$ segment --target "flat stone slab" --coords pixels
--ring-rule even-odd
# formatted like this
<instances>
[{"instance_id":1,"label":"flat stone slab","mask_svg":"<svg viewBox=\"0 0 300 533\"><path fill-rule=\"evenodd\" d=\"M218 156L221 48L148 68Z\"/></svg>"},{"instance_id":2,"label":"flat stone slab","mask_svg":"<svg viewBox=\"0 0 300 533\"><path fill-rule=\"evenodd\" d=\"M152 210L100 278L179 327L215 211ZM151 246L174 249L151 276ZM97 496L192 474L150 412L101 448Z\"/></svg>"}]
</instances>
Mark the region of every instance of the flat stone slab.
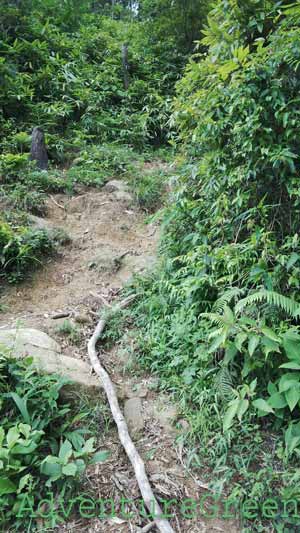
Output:
<instances>
[{"instance_id":1,"label":"flat stone slab","mask_svg":"<svg viewBox=\"0 0 300 533\"><path fill-rule=\"evenodd\" d=\"M25 328L0 331L0 347L11 352L14 357L19 358L32 357L35 366L40 372L50 374L57 374L65 377L69 379L74 383L73 387L77 389L79 387L89 390L99 389L100 381L90 373L90 366L82 360L63 355L59 344L45 333L35 329Z\"/></svg>"},{"instance_id":2,"label":"flat stone slab","mask_svg":"<svg viewBox=\"0 0 300 533\"><path fill-rule=\"evenodd\" d=\"M130 432L134 435L142 431L144 427L144 419L142 409L142 403L140 398L131 398L125 402L124 409L124 415Z\"/></svg>"}]
</instances>

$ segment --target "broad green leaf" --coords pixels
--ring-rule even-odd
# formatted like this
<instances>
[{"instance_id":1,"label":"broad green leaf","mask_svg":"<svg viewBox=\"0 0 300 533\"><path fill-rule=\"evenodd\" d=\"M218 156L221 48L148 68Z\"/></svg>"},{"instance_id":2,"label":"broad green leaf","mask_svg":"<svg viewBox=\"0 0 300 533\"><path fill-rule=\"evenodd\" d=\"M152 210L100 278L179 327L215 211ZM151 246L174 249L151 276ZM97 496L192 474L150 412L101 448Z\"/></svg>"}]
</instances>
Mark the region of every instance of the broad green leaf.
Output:
<instances>
[{"instance_id":1,"label":"broad green leaf","mask_svg":"<svg viewBox=\"0 0 300 533\"><path fill-rule=\"evenodd\" d=\"M263 350L267 358L269 354L270 353L275 352L280 353L280 347L278 343L277 343L273 340L267 337L263 337L262 341L263 349Z\"/></svg>"},{"instance_id":2,"label":"broad green leaf","mask_svg":"<svg viewBox=\"0 0 300 533\"><path fill-rule=\"evenodd\" d=\"M268 403L272 408L277 409L281 409L287 406L287 402L283 394L277 392L273 394L272 394L268 400Z\"/></svg>"},{"instance_id":3,"label":"broad green leaf","mask_svg":"<svg viewBox=\"0 0 300 533\"><path fill-rule=\"evenodd\" d=\"M255 391L257 384L257 378L256 378L251 382L249 387L251 392L253 393Z\"/></svg>"},{"instance_id":4,"label":"broad green leaf","mask_svg":"<svg viewBox=\"0 0 300 533\"><path fill-rule=\"evenodd\" d=\"M300 370L300 364L296 362L292 362L292 361L288 363L285 363L279 366L279 368L283 368L296 370Z\"/></svg>"},{"instance_id":5,"label":"broad green leaf","mask_svg":"<svg viewBox=\"0 0 300 533\"><path fill-rule=\"evenodd\" d=\"M249 340L248 345L248 349L250 356L254 356L253 355L260 342L260 337L256 335L252 335Z\"/></svg>"},{"instance_id":6,"label":"broad green leaf","mask_svg":"<svg viewBox=\"0 0 300 533\"><path fill-rule=\"evenodd\" d=\"M235 338L235 343L236 347L240 352L242 349L242 347L244 343L247 339L248 337L246 333L239 333Z\"/></svg>"},{"instance_id":7,"label":"broad green leaf","mask_svg":"<svg viewBox=\"0 0 300 533\"><path fill-rule=\"evenodd\" d=\"M20 431L25 437L27 439L28 439L30 435L32 430L31 431L31 426L27 424L20 423L18 426L18 427Z\"/></svg>"},{"instance_id":8,"label":"broad green leaf","mask_svg":"<svg viewBox=\"0 0 300 533\"><path fill-rule=\"evenodd\" d=\"M84 461L81 459L76 459L75 462L77 469L78 474L82 474L85 470L86 469L86 465Z\"/></svg>"},{"instance_id":9,"label":"broad green leaf","mask_svg":"<svg viewBox=\"0 0 300 533\"><path fill-rule=\"evenodd\" d=\"M256 399L258 400L253 401L253 406L259 410L265 413L274 413L273 409L272 408L264 399Z\"/></svg>"},{"instance_id":10,"label":"broad green leaf","mask_svg":"<svg viewBox=\"0 0 300 533\"><path fill-rule=\"evenodd\" d=\"M32 479L33 479L31 474L26 474L21 478L19 482L18 493L20 493L23 489L23 488L29 484Z\"/></svg>"},{"instance_id":11,"label":"broad green leaf","mask_svg":"<svg viewBox=\"0 0 300 533\"><path fill-rule=\"evenodd\" d=\"M92 437L86 441L83 447L79 452L75 452L75 457L78 457L85 454L89 454L93 452L94 452L94 447L95 439Z\"/></svg>"},{"instance_id":12,"label":"broad green leaf","mask_svg":"<svg viewBox=\"0 0 300 533\"><path fill-rule=\"evenodd\" d=\"M32 454L32 452L36 450L38 446L35 442L31 442L26 446L20 444L16 444L13 449L13 453L17 455L27 455Z\"/></svg>"},{"instance_id":13,"label":"broad green leaf","mask_svg":"<svg viewBox=\"0 0 300 533\"><path fill-rule=\"evenodd\" d=\"M41 473L49 477L58 479L61 475L62 471L62 467L60 464L56 463L45 462L40 466Z\"/></svg>"},{"instance_id":14,"label":"broad green leaf","mask_svg":"<svg viewBox=\"0 0 300 533\"><path fill-rule=\"evenodd\" d=\"M70 463L62 467L62 473L67 476L75 476L77 472L77 467L75 463Z\"/></svg>"},{"instance_id":15,"label":"broad green leaf","mask_svg":"<svg viewBox=\"0 0 300 533\"><path fill-rule=\"evenodd\" d=\"M299 374L295 372L293 373L287 373L282 376L278 384L279 392L284 392L293 387L297 387L299 383Z\"/></svg>"},{"instance_id":16,"label":"broad green leaf","mask_svg":"<svg viewBox=\"0 0 300 533\"><path fill-rule=\"evenodd\" d=\"M285 397L287 401L290 411L293 411L300 399L300 394L299 387L297 388L292 388L286 391L285 393Z\"/></svg>"},{"instance_id":17,"label":"broad green leaf","mask_svg":"<svg viewBox=\"0 0 300 533\"><path fill-rule=\"evenodd\" d=\"M224 416L223 421L223 430L224 432L228 430L231 426L234 418L237 413L239 405L239 399L235 399L231 404L227 410Z\"/></svg>"},{"instance_id":18,"label":"broad green leaf","mask_svg":"<svg viewBox=\"0 0 300 533\"><path fill-rule=\"evenodd\" d=\"M9 449L13 448L14 446L17 442L20 436L20 433L16 425L15 427L10 428L8 432L6 437L7 443Z\"/></svg>"},{"instance_id":19,"label":"broad green leaf","mask_svg":"<svg viewBox=\"0 0 300 533\"><path fill-rule=\"evenodd\" d=\"M2 477L0 477L0 496L2 496L6 494L11 494L17 492L17 488L16 486L8 477L4 476Z\"/></svg>"},{"instance_id":20,"label":"broad green leaf","mask_svg":"<svg viewBox=\"0 0 300 533\"><path fill-rule=\"evenodd\" d=\"M95 464L103 462L107 460L111 454L111 452L107 450L103 451L100 451L94 454L92 458L89 462L91 464Z\"/></svg>"},{"instance_id":21,"label":"broad green leaf","mask_svg":"<svg viewBox=\"0 0 300 533\"><path fill-rule=\"evenodd\" d=\"M272 395L278 392L277 389L276 385L270 381L269 381L267 389L269 394Z\"/></svg>"},{"instance_id":22,"label":"broad green leaf","mask_svg":"<svg viewBox=\"0 0 300 533\"><path fill-rule=\"evenodd\" d=\"M261 331L266 337L274 341L275 342L280 342L280 339L276 333L271 329L267 327L262 327Z\"/></svg>"},{"instance_id":23,"label":"broad green leaf","mask_svg":"<svg viewBox=\"0 0 300 533\"><path fill-rule=\"evenodd\" d=\"M240 400L237 412L237 416L239 420L240 421L247 410L249 406L249 400L245 399L241 399L243 400Z\"/></svg>"},{"instance_id":24,"label":"broad green leaf","mask_svg":"<svg viewBox=\"0 0 300 533\"><path fill-rule=\"evenodd\" d=\"M234 360L235 356L237 355L238 351L235 345L233 344L232 344L225 350L224 363L225 365Z\"/></svg>"},{"instance_id":25,"label":"broad green leaf","mask_svg":"<svg viewBox=\"0 0 300 533\"><path fill-rule=\"evenodd\" d=\"M296 331L290 330L283 335L283 346L287 355L288 359L293 360L300 362L300 335L295 332Z\"/></svg>"},{"instance_id":26,"label":"broad green leaf","mask_svg":"<svg viewBox=\"0 0 300 533\"><path fill-rule=\"evenodd\" d=\"M300 437L291 437L291 439L286 442L286 447L288 451L289 454L293 454L292 453L296 448L300 442Z\"/></svg>"},{"instance_id":27,"label":"broad green leaf","mask_svg":"<svg viewBox=\"0 0 300 533\"><path fill-rule=\"evenodd\" d=\"M17 393L12 392L8 394L13 399L21 413L26 424L30 424L31 420L30 421L30 416L27 409L27 401L20 397Z\"/></svg>"},{"instance_id":28,"label":"broad green leaf","mask_svg":"<svg viewBox=\"0 0 300 533\"><path fill-rule=\"evenodd\" d=\"M59 452L59 458L62 462L66 464L71 456L73 451L72 446L72 444L67 440L65 440L63 444L61 446Z\"/></svg>"}]
</instances>

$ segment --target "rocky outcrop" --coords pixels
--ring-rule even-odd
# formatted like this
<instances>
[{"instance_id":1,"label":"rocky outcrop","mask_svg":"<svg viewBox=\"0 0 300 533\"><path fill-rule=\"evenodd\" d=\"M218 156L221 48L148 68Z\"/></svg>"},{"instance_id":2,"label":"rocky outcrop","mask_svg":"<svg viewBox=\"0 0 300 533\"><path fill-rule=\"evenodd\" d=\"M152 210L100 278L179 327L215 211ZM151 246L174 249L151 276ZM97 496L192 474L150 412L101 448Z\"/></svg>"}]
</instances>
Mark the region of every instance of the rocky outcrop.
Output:
<instances>
[{"instance_id":1,"label":"rocky outcrop","mask_svg":"<svg viewBox=\"0 0 300 533\"><path fill-rule=\"evenodd\" d=\"M25 328L0 331L0 349L11 353L13 357L20 358L32 357L35 366L41 373L57 374L66 377L72 381L76 390L80 387L89 390L99 388L99 380L90 374L90 366L82 360L67 356L62 354L59 344L45 333L35 329Z\"/></svg>"}]
</instances>

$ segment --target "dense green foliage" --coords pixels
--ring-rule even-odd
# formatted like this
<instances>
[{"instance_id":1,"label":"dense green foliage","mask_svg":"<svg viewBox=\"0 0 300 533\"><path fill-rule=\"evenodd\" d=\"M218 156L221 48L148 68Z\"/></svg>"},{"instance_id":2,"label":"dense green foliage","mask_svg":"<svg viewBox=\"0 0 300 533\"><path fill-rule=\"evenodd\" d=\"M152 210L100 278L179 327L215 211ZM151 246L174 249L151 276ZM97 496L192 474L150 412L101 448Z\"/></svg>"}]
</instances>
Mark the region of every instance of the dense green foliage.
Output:
<instances>
[{"instance_id":1,"label":"dense green foliage","mask_svg":"<svg viewBox=\"0 0 300 533\"><path fill-rule=\"evenodd\" d=\"M299 287L300 263L299 210L300 133L299 129L300 79L300 7L289 0L218 0L212 4L198 0L85 1L1 2L6 6L0 13L1 48L0 147L1 198L12 211L0 225L0 243L3 277L20 277L33 254L38 257L52 248L47 235L24 229L23 210L44 215L47 192L75 193L83 186L101 186L111 175L126 177L142 209L153 213L165 188L165 172L154 168L141 172L142 163L151 158L150 151L170 141L177 154L170 203L164 211L160 266L155 274L138 282L139 297L135 310L135 321L140 330L140 361L161 376L161 385L175 393L190 424L189 438L195 445L190 457L200 468L210 463L216 472L214 488L222 491L224 486L236 497L264 497L299 498L297 467L300 455L300 306ZM50 162L49 172L38 172L28 160L31 128L39 124L45 129ZM271 525L278 531L293 525L278 512ZM270 525L257 518L248 531L263 531ZM122 46L128 45L128 68L125 74L122 62ZM205 29L199 38L206 14L210 10ZM64 325L65 334L73 334L68 325Z\"/></svg>"},{"instance_id":2,"label":"dense green foliage","mask_svg":"<svg viewBox=\"0 0 300 533\"><path fill-rule=\"evenodd\" d=\"M186 13L177 1L159 0L155 2L98 2L71 0L23 1L2 0L0 15L0 194L1 210L28 211L36 215L46 215L45 193L61 192L76 193L78 186L101 186L108 177L133 173L132 183L136 183L136 198L145 209L153 210L161 193L162 187L157 179L153 192L150 179L138 182L134 162L140 159L133 149L146 151L159 144L165 143L169 134L168 118L175 83L179 78L192 42L183 29L187 24ZM31 259L37 263L45 252L52 248L51 237L24 229L27 220L19 227L14 217L7 213L1 224L1 277L14 281L21 279ZM49 173L38 172L28 160L32 128L38 125L44 129L50 164ZM199 36L208 5L198 0L188 0L188 20L194 19L195 9L201 15L193 27L193 38ZM129 87L125 87L122 48L125 43L128 47L128 65ZM170 16L176 25L170 24Z\"/></svg>"},{"instance_id":3,"label":"dense green foliage","mask_svg":"<svg viewBox=\"0 0 300 533\"><path fill-rule=\"evenodd\" d=\"M172 122L177 125L180 169L179 187L173 194L173 203L166 213L160 274L139 286L145 294L137 308L137 324L143 328L141 335L141 360L161 377L162 385L176 392L190 421L190 436L202 443L197 452L200 465L205 455L210 458L218 474L215 487L230 481L233 493L241 496L292 495L292 489L287 464L294 469L300 454L300 399L299 264L300 256L299 233L299 90L300 10L298 5L286 7L287 2L220 0L210 13L203 43L209 48L206 54L198 53L191 58L184 77L177 85L177 97L174 103ZM251 474L258 460L258 445L264 442L264 451L259 454L260 472ZM279 513L274 522L280 531L284 520ZM275 462L282 464L283 475L276 474ZM271 448L267 438L271 433L276 444Z\"/></svg>"},{"instance_id":4,"label":"dense green foliage","mask_svg":"<svg viewBox=\"0 0 300 533\"><path fill-rule=\"evenodd\" d=\"M117 19L107 15L101 7L93 13L88 2L78 2L74 0L38 2L28 0L24 2L2 2L4 7L0 13L1 43L1 64L0 130L3 135L1 146L5 151L17 146L20 139L20 132L28 132L29 128L36 125L42 125L46 131L50 154L56 162L70 157L70 150L81 147L84 140L95 140L99 143L117 140L141 147L146 142L161 142L167 135L166 125L169 97L184 61L184 46L176 45L175 37L164 32L161 18L159 29L152 28L152 17L148 15L147 1L141 10L141 22L130 12ZM130 81L128 91L124 87L124 74L122 66L122 47L124 43L128 43L128 64ZM161 9L170 26L172 1L158 2L157 9ZM176 18L180 26L183 15L180 11ZM143 18L143 8L146 12Z\"/></svg>"},{"instance_id":5,"label":"dense green foliage","mask_svg":"<svg viewBox=\"0 0 300 533\"><path fill-rule=\"evenodd\" d=\"M0 521L2 529L6 526L8 530L10 524L14 526L14 531L24 531L26 526L33 532L38 526L37 520L31 517L30 506L36 513L37 505L51 491L59 497L61 502L67 502L83 477L87 464L103 461L107 456L106 452L95 453L95 439L92 435L86 417L93 415L91 408L74 412L74 408L60 396L61 388L68 382L56 376L41 376L32 368L30 359L23 361L16 361L1 353L0 362L1 374L0 381ZM62 519L63 513L59 511L51 514L48 509L40 509L44 527L55 527Z\"/></svg>"}]
</instances>

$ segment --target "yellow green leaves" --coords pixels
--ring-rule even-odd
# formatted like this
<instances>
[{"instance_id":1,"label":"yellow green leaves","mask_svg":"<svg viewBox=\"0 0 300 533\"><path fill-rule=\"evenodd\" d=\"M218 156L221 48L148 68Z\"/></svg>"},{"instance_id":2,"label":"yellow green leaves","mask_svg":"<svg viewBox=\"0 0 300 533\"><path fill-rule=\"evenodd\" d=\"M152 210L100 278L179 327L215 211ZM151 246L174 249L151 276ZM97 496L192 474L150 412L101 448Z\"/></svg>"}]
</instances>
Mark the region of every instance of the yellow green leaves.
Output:
<instances>
[{"instance_id":1,"label":"yellow green leaves","mask_svg":"<svg viewBox=\"0 0 300 533\"><path fill-rule=\"evenodd\" d=\"M247 60L250 53L249 45L245 47L241 46L232 49L232 59L225 62L218 67L218 72L221 78L225 81L233 72L237 70L241 67L246 67L248 63Z\"/></svg>"}]
</instances>

